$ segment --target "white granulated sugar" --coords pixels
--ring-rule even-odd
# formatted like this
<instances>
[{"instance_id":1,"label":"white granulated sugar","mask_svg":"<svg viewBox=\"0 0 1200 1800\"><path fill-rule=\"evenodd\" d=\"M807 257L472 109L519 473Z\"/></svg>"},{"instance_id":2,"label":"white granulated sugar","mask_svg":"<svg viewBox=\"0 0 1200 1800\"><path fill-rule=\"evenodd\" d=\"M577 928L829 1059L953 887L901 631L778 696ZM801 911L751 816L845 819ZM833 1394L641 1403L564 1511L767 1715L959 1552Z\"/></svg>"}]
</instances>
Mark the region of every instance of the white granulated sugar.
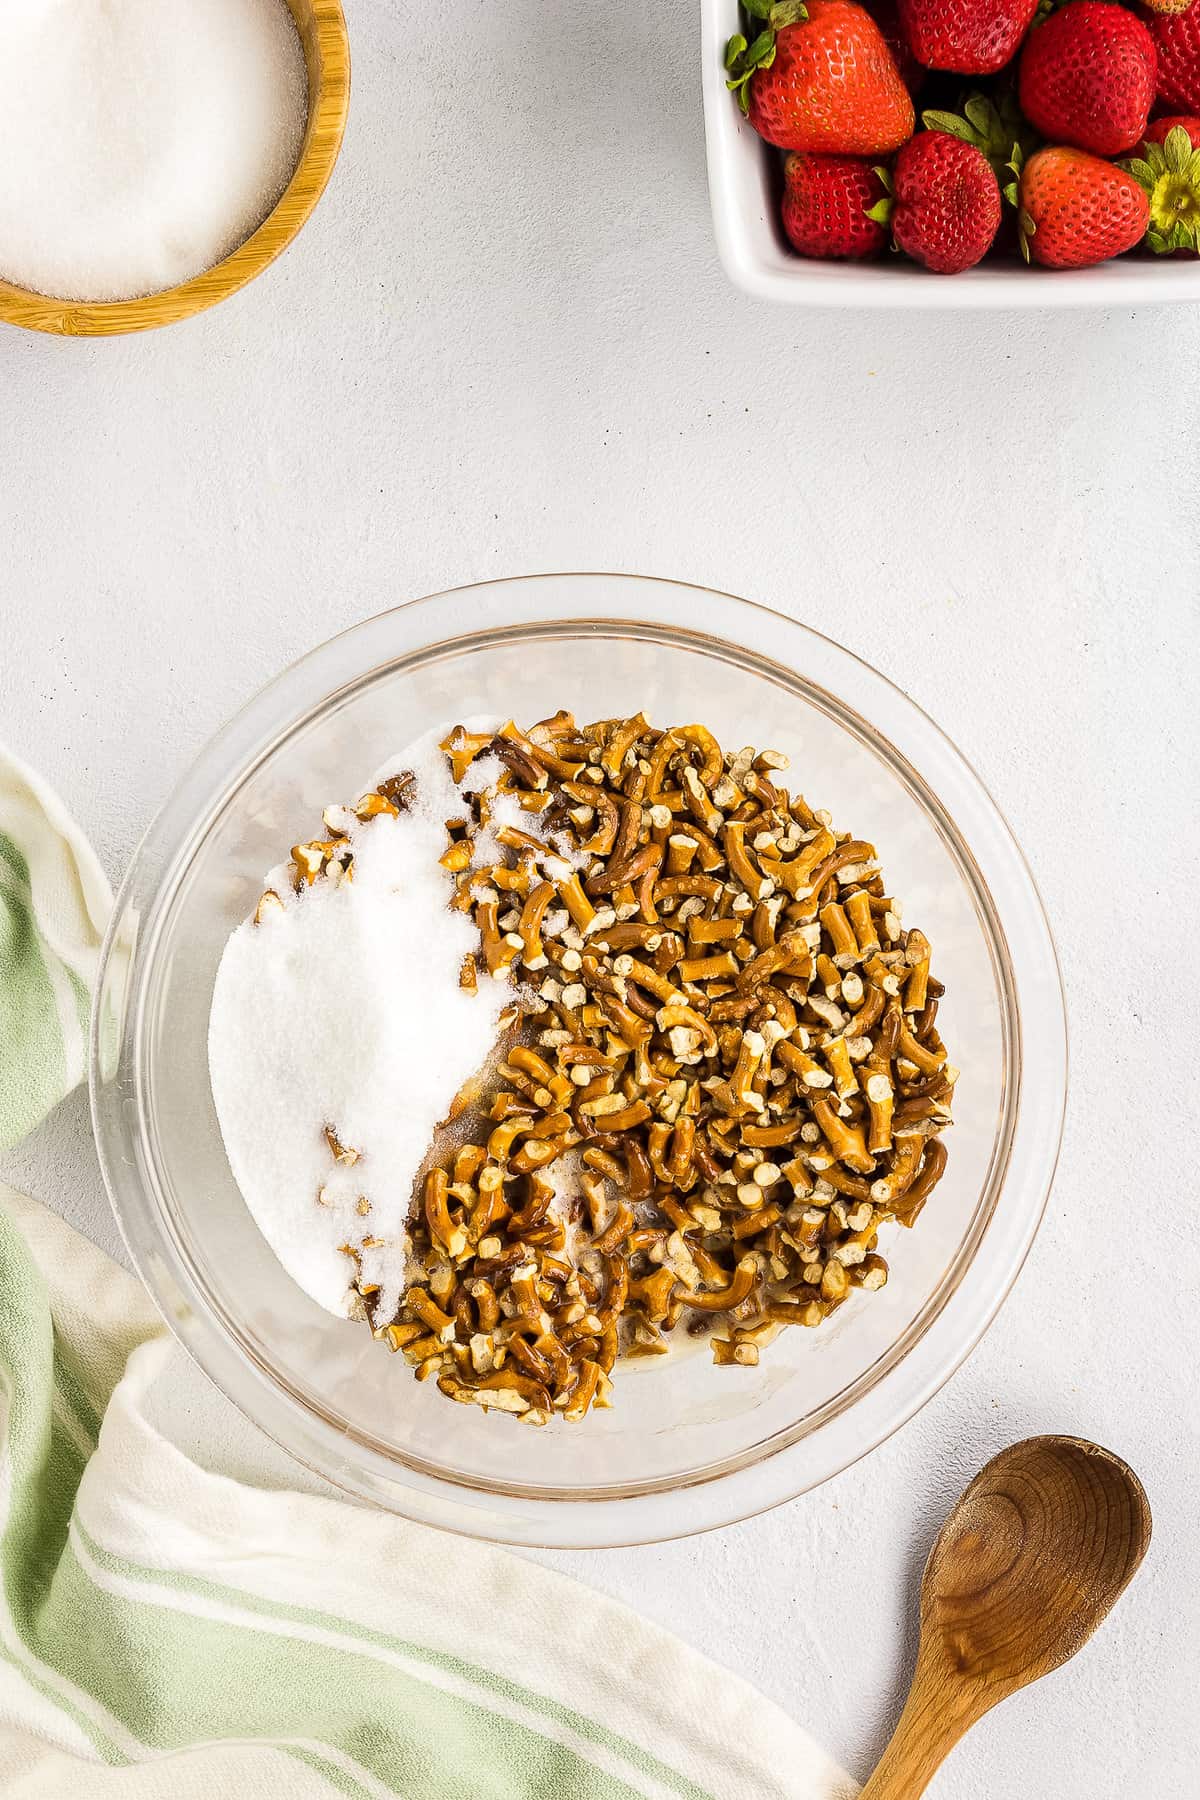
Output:
<instances>
[{"instance_id":1,"label":"white granulated sugar","mask_svg":"<svg viewBox=\"0 0 1200 1800\"><path fill-rule=\"evenodd\" d=\"M516 797L507 793L499 793L491 800L489 827L476 833L473 866L484 867L504 860L505 852L497 834L506 827L536 838L556 852L558 865L547 864L547 873L565 879L574 871L590 867L590 858L572 846L564 833L547 830L542 815L526 811ZM494 781L503 767L498 757L486 752L470 765L464 778L463 791L469 793L482 791ZM488 773L491 764L496 764L495 772Z\"/></svg>"},{"instance_id":2,"label":"white granulated sugar","mask_svg":"<svg viewBox=\"0 0 1200 1800\"><path fill-rule=\"evenodd\" d=\"M302 48L285 0L6 0L0 8L0 275L21 286L68 300L112 301L156 293L209 269L251 235L275 204L295 169L307 117L307 81Z\"/></svg>"},{"instance_id":3,"label":"white granulated sugar","mask_svg":"<svg viewBox=\"0 0 1200 1800\"><path fill-rule=\"evenodd\" d=\"M461 812L461 798L438 744L439 730L388 762L387 770L413 769L416 797L408 812L352 826L353 881L336 886L320 881L296 895L281 885L284 908L237 929L226 946L215 984L209 1035L210 1081L231 1170L260 1229L291 1277L328 1311L346 1313L353 1267L338 1245L383 1238L383 1249L370 1253L370 1278L382 1282L381 1315L396 1306L404 1281L407 1219L416 1175L458 1089L487 1062L498 1032L498 1017L513 991L507 983L481 981L476 995L459 988L460 964L478 945L478 931L466 915L448 910L454 879L437 865L446 845L444 820ZM323 1133L326 1125L361 1159L352 1166L335 1165Z\"/></svg>"},{"instance_id":4,"label":"white granulated sugar","mask_svg":"<svg viewBox=\"0 0 1200 1800\"><path fill-rule=\"evenodd\" d=\"M548 841L541 829L537 816L526 812L515 798L507 794L497 794L491 800L489 825L475 834L473 859L473 866L482 868L504 861L505 852L498 835L500 829L513 828ZM466 779L470 781L475 764L468 770Z\"/></svg>"},{"instance_id":5,"label":"white granulated sugar","mask_svg":"<svg viewBox=\"0 0 1200 1800\"><path fill-rule=\"evenodd\" d=\"M460 785L463 794L470 795L481 793L499 780L504 768L502 761L494 752L484 752L475 758L468 768ZM488 727L479 727L480 731Z\"/></svg>"}]
</instances>

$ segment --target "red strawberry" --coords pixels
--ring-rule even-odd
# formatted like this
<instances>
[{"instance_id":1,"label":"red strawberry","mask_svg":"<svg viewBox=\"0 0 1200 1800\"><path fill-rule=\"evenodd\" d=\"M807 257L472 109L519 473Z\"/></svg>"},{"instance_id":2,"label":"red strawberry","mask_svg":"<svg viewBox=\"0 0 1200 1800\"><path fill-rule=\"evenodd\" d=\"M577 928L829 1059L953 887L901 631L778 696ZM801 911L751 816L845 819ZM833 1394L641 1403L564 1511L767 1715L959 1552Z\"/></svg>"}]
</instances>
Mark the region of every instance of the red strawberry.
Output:
<instances>
[{"instance_id":1,"label":"red strawberry","mask_svg":"<svg viewBox=\"0 0 1200 1800\"><path fill-rule=\"evenodd\" d=\"M1034 15L1039 0L898 0L898 9L906 37L918 61L932 68L970 74L995 73L1014 57Z\"/></svg>"},{"instance_id":2,"label":"red strawberry","mask_svg":"<svg viewBox=\"0 0 1200 1800\"><path fill-rule=\"evenodd\" d=\"M1015 95L1006 84L995 89L995 97L979 92L967 94L960 113L925 108L920 116L928 130L945 132L970 144L983 153L999 178L1007 178L1015 152L1030 154L1040 141L1030 128L1017 107Z\"/></svg>"},{"instance_id":3,"label":"red strawberry","mask_svg":"<svg viewBox=\"0 0 1200 1800\"><path fill-rule=\"evenodd\" d=\"M1186 12L1170 15L1160 15L1150 19L1149 28L1157 50L1158 68L1157 96L1159 103L1183 111L1200 113L1200 0L1196 0Z\"/></svg>"},{"instance_id":4,"label":"red strawberry","mask_svg":"<svg viewBox=\"0 0 1200 1800\"><path fill-rule=\"evenodd\" d=\"M868 216L868 211L886 195L883 182L868 162L850 156L826 156L795 152L788 155L784 165L785 189L782 212L784 228L790 241L801 254L812 257L861 259L878 253L888 241L884 226Z\"/></svg>"},{"instance_id":5,"label":"red strawberry","mask_svg":"<svg viewBox=\"0 0 1200 1800\"><path fill-rule=\"evenodd\" d=\"M1076 148L1049 147L1034 154L1019 173L1019 201L1022 250L1026 258L1052 268L1083 268L1119 254L1135 245L1146 232L1150 203L1136 180L1123 169Z\"/></svg>"},{"instance_id":6,"label":"red strawberry","mask_svg":"<svg viewBox=\"0 0 1200 1800\"><path fill-rule=\"evenodd\" d=\"M915 94L926 79L927 71L914 55L900 21L899 12L899 0L872 0L872 14L891 53L901 78L911 94Z\"/></svg>"},{"instance_id":7,"label":"red strawberry","mask_svg":"<svg viewBox=\"0 0 1200 1800\"><path fill-rule=\"evenodd\" d=\"M1170 130L1177 126L1181 127L1187 132L1193 148L1200 149L1200 117L1186 116L1167 116L1155 120L1147 127L1144 143L1152 143L1163 144Z\"/></svg>"},{"instance_id":8,"label":"red strawberry","mask_svg":"<svg viewBox=\"0 0 1200 1800\"><path fill-rule=\"evenodd\" d=\"M1155 94L1156 60L1154 41L1147 26L1126 9L1108 0L1072 0L1031 32L1022 53L1019 75L1020 106L1037 130L1054 143L1076 146L1104 156L1114 156L1133 148L1143 136Z\"/></svg>"},{"instance_id":9,"label":"red strawberry","mask_svg":"<svg viewBox=\"0 0 1200 1800\"><path fill-rule=\"evenodd\" d=\"M1001 192L989 161L977 147L943 131L922 131L899 151L889 180L894 197L873 208L870 217L891 222L896 247L937 274L956 274L974 266L983 258L995 238L1001 220Z\"/></svg>"},{"instance_id":10,"label":"red strawberry","mask_svg":"<svg viewBox=\"0 0 1200 1800\"><path fill-rule=\"evenodd\" d=\"M731 40L726 57L730 87L736 90L753 127L768 141L784 149L868 155L890 154L913 133L913 104L875 21L855 0L745 0L746 10L767 25L749 47L740 36Z\"/></svg>"},{"instance_id":11,"label":"red strawberry","mask_svg":"<svg viewBox=\"0 0 1200 1800\"><path fill-rule=\"evenodd\" d=\"M1149 226L1145 240L1154 254L1194 256L1200 253L1200 120L1167 118L1150 127L1138 154L1125 165L1144 191L1149 204Z\"/></svg>"}]
</instances>

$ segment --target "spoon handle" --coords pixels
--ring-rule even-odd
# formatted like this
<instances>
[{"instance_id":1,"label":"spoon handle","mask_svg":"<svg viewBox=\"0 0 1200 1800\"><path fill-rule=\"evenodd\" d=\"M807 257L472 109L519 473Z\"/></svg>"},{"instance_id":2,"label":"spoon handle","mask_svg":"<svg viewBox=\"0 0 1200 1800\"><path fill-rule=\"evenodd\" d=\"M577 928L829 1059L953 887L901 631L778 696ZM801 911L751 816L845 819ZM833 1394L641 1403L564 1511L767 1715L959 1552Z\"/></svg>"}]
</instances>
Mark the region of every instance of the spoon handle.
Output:
<instances>
[{"instance_id":1,"label":"spoon handle","mask_svg":"<svg viewBox=\"0 0 1200 1800\"><path fill-rule=\"evenodd\" d=\"M860 1794L859 1800L919 1800L945 1757L979 1716L979 1708L963 1703L967 1696L928 1674L918 1666L909 1696L880 1762Z\"/></svg>"}]
</instances>

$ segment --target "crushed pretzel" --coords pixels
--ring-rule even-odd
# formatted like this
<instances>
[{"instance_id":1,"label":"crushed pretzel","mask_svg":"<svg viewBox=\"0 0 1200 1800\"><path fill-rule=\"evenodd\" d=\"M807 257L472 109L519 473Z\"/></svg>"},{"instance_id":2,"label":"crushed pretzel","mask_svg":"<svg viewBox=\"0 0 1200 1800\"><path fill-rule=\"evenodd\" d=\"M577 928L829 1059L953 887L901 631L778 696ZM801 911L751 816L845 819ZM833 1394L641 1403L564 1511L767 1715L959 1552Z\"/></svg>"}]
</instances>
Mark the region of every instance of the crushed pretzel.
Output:
<instances>
[{"instance_id":1,"label":"crushed pretzel","mask_svg":"<svg viewBox=\"0 0 1200 1800\"><path fill-rule=\"evenodd\" d=\"M410 1222L414 1275L393 1319L370 1318L375 1333L449 1397L539 1424L609 1405L618 1360L664 1353L674 1330L709 1331L717 1365L750 1368L783 1325L818 1326L856 1292L879 1289L889 1277L877 1234L889 1222L911 1227L942 1175L955 1076L935 1023L942 988L930 972L930 945L887 892L873 845L835 832L828 817L779 785L786 759L774 751L725 753L702 725L656 731L640 713L581 727L564 711L524 732L510 720L492 736L455 727L442 744L456 782L487 751L502 764L497 781L463 797L463 817L448 822L447 869L457 906L477 923L480 949L461 974L467 991L488 976L518 984L518 1010L490 1085L455 1104L476 1139L434 1153ZM293 883L353 878L350 844L334 833L293 850ZM476 856L503 794L538 821L537 833L506 825L489 837L503 857L481 867ZM406 805L412 777L398 776L352 808L360 822ZM564 1199L554 1173L567 1157L580 1173ZM332 1158L345 1163L357 1156L327 1131Z\"/></svg>"}]
</instances>

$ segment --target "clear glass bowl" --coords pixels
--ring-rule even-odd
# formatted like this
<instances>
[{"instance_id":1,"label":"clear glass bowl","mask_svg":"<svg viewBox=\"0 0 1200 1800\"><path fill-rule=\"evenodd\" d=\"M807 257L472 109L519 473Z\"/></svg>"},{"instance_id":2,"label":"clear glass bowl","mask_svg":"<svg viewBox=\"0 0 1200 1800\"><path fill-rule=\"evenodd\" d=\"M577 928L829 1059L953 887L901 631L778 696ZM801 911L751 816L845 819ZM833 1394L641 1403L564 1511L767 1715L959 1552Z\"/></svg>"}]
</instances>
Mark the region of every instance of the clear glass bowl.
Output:
<instances>
[{"instance_id":1,"label":"clear glass bowl","mask_svg":"<svg viewBox=\"0 0 1200 1800\"><path fill-rule=\"evenodd\" d=\"M106 948L93 1040L92 1105L106 1180L131 1256L180 1339L227 1396L293 1455L340 1486L408 1516L475 1535L522 1544L605 1546L683 1535L755 1513L829 1478L903 1424L959 1365L997 1312L1035 1235L1055 1165L1065 1097L1065 1019L1054 947L1032 879L1011 834L977 778L933 723L881 676L822 636L748 602L676 584L622 576L570 575L492 583L415 602L359 625L310 653L259 694L203 752L149 831L125 880ZM730 747L750 742L791 755L791 781L844 828L877 843L890 887L934 943L934 968L948 988L938 1022L961 1073L948 1171L914 1231L892 1230L889 1285L854 1298L817 1331L785 1331L754 1369L715 1369L704 1349L619 1370L613 1410L538 1430L447 1402L358 1327L328 1316L290 1281L261 1238L230 1175L209 1091L205 1037L214 975L226 937L257 901L262 875L335 799L353 796L385 755L438 723L485 711L531 720L563 706L588 719L643 709L654 722L703 721Z\"/></svg>"}]
</instances>

